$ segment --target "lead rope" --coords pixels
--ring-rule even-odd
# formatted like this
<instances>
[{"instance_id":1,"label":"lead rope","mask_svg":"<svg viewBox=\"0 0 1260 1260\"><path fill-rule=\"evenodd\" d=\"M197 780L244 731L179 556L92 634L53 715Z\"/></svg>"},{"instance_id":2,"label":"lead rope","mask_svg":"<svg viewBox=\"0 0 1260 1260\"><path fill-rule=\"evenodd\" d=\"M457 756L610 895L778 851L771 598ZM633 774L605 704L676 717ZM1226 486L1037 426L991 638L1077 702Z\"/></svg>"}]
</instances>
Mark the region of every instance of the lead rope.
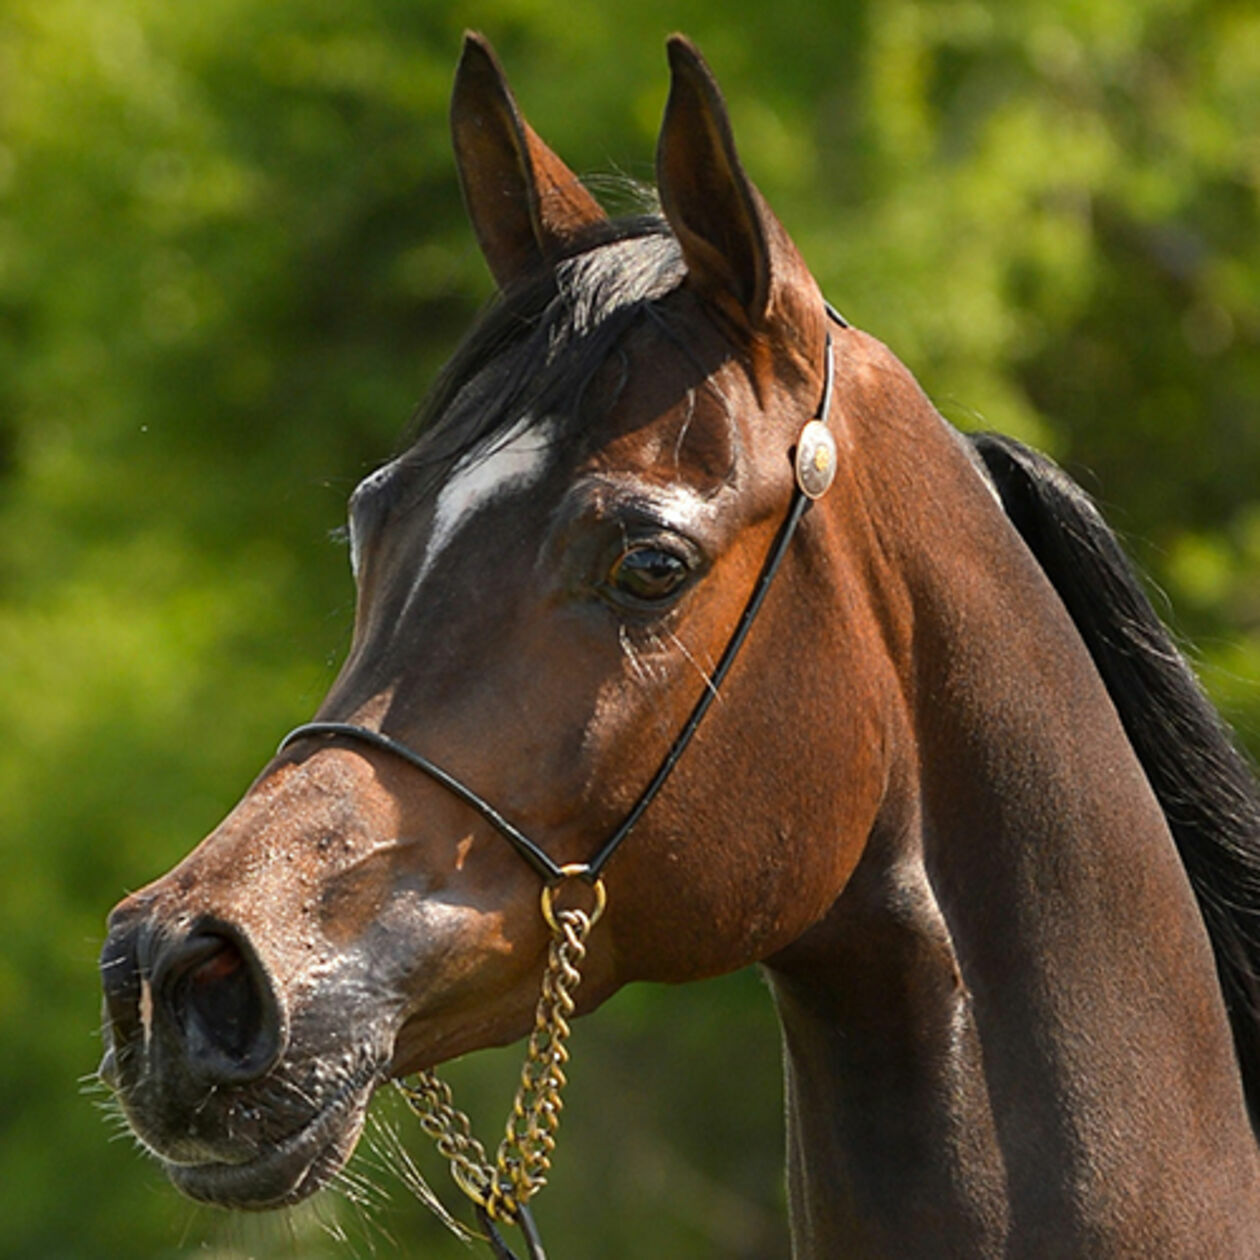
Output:
<instances>
[{"instance_id":1,"label":"lead rope","mask_svg":"<svg viewBox=\"0 0 1260 1260\"><path fill-rule=\"evenodd\" d=\"M469 1116L454 1106L450 1087L430 1069L416 1074L413 1082L397 1082L402 1096L449 1165L454 1182L471 1201L497 1260L516 1260L496 1226L498 1222L515 1224L522 1230L529 1260L546 1260L528 1205L528 1199L546 1183L560 1120L569 1052L566 1044L589 933L602 915L607 901L603 882L598 877L591 886L595 900L591 910L555 907L554 898L560 883L548 883L541 892L541 911L551 935L535 1018L514 1100L493 1163L472 1131ZM562 882L586 876L586 866L561 867Z\"/></svg>"}]
</instances>

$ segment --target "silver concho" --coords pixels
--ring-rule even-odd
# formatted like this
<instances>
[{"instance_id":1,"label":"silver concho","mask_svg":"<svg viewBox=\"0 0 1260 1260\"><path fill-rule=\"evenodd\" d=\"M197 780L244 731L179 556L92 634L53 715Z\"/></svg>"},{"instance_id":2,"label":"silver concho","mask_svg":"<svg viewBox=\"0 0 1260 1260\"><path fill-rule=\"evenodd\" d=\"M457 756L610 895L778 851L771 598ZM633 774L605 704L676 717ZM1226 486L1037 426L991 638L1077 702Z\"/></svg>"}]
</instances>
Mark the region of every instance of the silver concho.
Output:
<instances>
[{"instance_id":1,"label":"silver concho","mask_svg":"<svg viewBox=\"0 0 1260 1260\"><path fill-rule=\"evenodd\" d=\"M818 499L826 492L833 482L836 470L837 450L835 439L826 425L817 420L810 420L802 430L796 447L795 470L797 483L802 492L811 499Z\"/></svg>"}]
</instances>

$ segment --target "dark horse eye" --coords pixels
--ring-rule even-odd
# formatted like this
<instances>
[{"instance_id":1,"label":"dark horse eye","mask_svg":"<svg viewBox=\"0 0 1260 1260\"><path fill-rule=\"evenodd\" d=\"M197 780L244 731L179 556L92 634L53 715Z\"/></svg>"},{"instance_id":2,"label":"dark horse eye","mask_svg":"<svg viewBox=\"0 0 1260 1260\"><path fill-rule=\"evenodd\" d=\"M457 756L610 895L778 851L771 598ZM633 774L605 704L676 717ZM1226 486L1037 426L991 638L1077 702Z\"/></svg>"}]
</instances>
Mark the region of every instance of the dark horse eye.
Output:
<instances>
[{"instance_id":1,"label":"dark horse eye","mask_svg":"<svg viewBox=\"0 0 1260 1260\"><path fill-rule=\"evenodd\" d=\"M685 561L676 555L655 546L636 546L625 551L612 566L607 583L610 590L617 594L641 603L660 603L676 593L689 576L689 568Z\"/></svg>"}]
</instances>

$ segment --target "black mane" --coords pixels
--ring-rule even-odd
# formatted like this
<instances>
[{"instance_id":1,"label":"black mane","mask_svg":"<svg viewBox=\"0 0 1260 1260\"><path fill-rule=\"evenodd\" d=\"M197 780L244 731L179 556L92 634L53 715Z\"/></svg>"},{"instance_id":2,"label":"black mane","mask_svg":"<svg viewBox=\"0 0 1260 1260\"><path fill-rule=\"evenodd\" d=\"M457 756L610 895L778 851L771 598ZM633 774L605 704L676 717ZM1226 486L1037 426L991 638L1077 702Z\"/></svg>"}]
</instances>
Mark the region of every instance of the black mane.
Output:
<instances>
[{"instance_id":1,"label":"black mane","mask_svg":"<svg viewBox=\"0 0 1260 1260\"><path fill-rule=\"evenodd\" d=\"M1088 496L1053 463L1011 439L983 433L970 439L993 479L1007 513L1061 597L1092 656L1167 819L1210 935L1254 1127L1260 1125L1260 788L1250 766L1157 615L1115 537Z\"/></svg>"}]
</instances>

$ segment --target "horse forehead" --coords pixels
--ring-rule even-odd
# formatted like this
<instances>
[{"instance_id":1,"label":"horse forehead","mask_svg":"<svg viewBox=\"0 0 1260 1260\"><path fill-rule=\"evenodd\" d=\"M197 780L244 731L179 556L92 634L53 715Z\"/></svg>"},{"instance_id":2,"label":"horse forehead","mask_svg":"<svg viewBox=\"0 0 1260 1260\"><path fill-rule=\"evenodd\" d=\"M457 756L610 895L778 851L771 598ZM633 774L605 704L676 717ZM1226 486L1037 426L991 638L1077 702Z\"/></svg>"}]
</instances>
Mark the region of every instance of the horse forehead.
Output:
<instances>
[{"instance_id":1,"label":"horse forehead","mask_svg":"<svg viewBox=\"0 0 1260 1260\"><path fill-rule=\"evenodd\" d=\"M480 442L458 460L437 491L422 555L412 577L403 612L413 603L440 560L472 522L489 506L529 492L546 476L557 459L556 422L550 418L537 419L527 414L504 432ZM392 475L399 475L399 460L367 478L363 486L370 491L383 485Z\"/></svg>"},{"instance_id":2,"label":"horse forehead","mask_svg":"<svg viewBox=\"0 0 1260 1260\"><path fill-rule=\"evenodd\" d=\"M670 480L695 480L710 495L730 480L738 442L731 428L734 417L755 401L746 375L719 334L705 329L685 347L648 325L632 331L620 355L612 354L595 375L610 392L598 440L589 440L593 465L638 473L649 467L667 470ZM432 511L414 518L427 523L423 553L411 582L409 602L446 552L487 507L533 491L560 462L573 427L561 417L528 412L479 441L457 459L431 499ZM388 501L390 482L409 478L415 453L408 452L372 472L359 483L351 497L350 536L352 566L358 573L361 541L355 526L355 504L367 504L379 495ZM675 352L662 362L662 350Z\"/></svg>"},{"instance_id":3,"label":"horse forehead","mask_svg":"<svg viewBox=\"0 0 1260 1260\"><path fill-rule=\"evenodd\" d=\"M439 554L467 521L490 503L510 492L524 491L535 485L546 475L556 458L556 422L551 419L536 420L526 415L501 436L481 444L459 460L439 491L435 503L433 523L426 550L426 558Z\"/></svg>"}]
</instances>

